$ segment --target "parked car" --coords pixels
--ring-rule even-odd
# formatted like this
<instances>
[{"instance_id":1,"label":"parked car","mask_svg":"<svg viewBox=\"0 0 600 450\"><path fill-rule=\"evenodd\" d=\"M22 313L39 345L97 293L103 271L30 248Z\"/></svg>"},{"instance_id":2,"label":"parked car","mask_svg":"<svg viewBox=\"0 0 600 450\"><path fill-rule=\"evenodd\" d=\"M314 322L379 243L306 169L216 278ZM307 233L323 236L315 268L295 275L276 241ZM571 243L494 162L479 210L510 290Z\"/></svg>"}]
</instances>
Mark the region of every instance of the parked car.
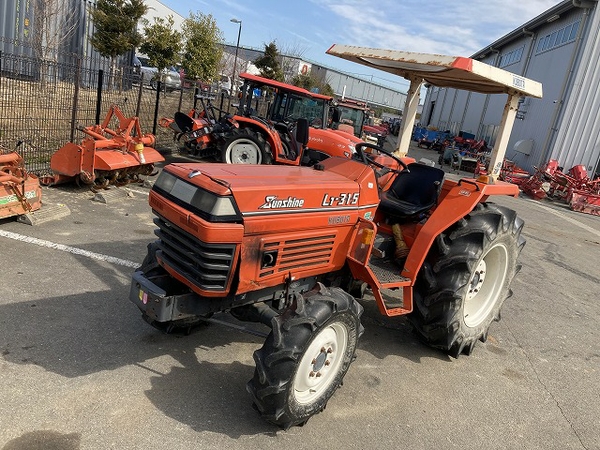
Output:
<instances>
[{"instance_id":1,"label":"parked car","mask_svg":"<svg viewBox=\"0 0 600 450\"><path fill-rule=\"evenodd\" d=\"M135 56L133 64L136 72L141 78L142 74L144 83L156 90L158 79L158 69L150 65L148 57L139 56ZM173 67L164 69L162 78L161 80L164 84L167 91L177 90L181 88L181 78L179 72Z\"/></svg>"},{"instance_id":2,"label":"parked car","mask_svg":"<svg viewBox=\"0 0 600 450\"><path fill-rule=\"evenodd\" d=\"M231 90L232 86L231 79L228 75L220 74L218 80L213 83L212 88L212 93L219 94L223 93L226 95L231 95Z\"/></svg>"}]
</instances>

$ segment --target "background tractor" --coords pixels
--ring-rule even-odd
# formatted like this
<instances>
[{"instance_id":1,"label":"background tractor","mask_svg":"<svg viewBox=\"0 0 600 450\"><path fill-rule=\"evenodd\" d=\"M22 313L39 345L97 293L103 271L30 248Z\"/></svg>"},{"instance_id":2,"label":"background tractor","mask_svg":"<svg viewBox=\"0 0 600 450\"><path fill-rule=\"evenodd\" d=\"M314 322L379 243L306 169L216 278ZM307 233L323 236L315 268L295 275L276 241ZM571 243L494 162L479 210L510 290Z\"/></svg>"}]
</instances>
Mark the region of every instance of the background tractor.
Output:
<instances>
[{"instance_id":1,"label":"background tractor","mask_svg":"<svg viewBox=\"0 0 600 450\"><path fill-rule=\"evenodd\" d=\"M334 111L337 110L337 120L333 121L330 128L355 135L364 141L375 143L383 148L388 132L384 127L375 126L371 123L373 119L373 113L365 102L357 101L345 98L335 101Z\"/></svg>"},{"instance_id":2,"label":"background tractor","mask_svg":"<svg viewBox=\"0 0 600 450\"><path fill-rule=\"evenodd\" d=\"M514 211L489 202L490 195L519 195L517 186L495 181L493 168L486 179L445 180L443 170L414 162L402 155L407 142L403 140L394 154L367 142L357 145L355 157L330 157L310 167L177 163L166 166L150 192L149 203L155 215L157 241L151 243L141 267L133 274L130 297L149 323L162 330L186 329L202 321L224 322L210 317L216 313L228 313L239 321L264 323L270 329L261 348L254 353L256 368L247 388L258 411L265 420L285 428L303 423L323 409L343 379L354 357L363 328L361 324L362 302L373 298L383 316L407 315L417 334L427 343L456 357L471 353L477 342L486 340L491 322L500 319L501 306L510 293L510 284L519 269L517 259L525 243L521 235L523 222ZM439 86L469 88L477 92L509 94L495 153L501 159L520 95L541 96L541 84L470 59L335 45L327 52L392 72L412 80L402 127L412 127L422 81ZM296 121L295 142L308 143L308 120ZM256 325L243 325L250 333L261 334ZM410 138L410 133L402 128L398 136Z\"/></svg>"},{"instance_id":3,"label":"background tractor","mask_svg":"<svg viewBox=\"0 0 600 450\"><path fill-rule=\"evenodd\" d=\"M187 114L177 112L172 119L162 119L161 125L172 128L176 133L176 137L192 155L203 158L212 157L218 161L234 164L264 164L309 165L331 156L341 156L350 157L354 152L355 144L362 141L351 134L338 133L328 129L330 97L310 92L302 88L242 72L240 78L244 80L240 95L237 113L233 116L224 114L222 110L214 106L209 98L199 98L202 108L195 107ZM301 118L308 119L310 126L308 148L303 150L293 137L296 121ZM269 108L265 116L258 115L256 103L257 98L271 95Z\"/></svg>"}]
</instances>

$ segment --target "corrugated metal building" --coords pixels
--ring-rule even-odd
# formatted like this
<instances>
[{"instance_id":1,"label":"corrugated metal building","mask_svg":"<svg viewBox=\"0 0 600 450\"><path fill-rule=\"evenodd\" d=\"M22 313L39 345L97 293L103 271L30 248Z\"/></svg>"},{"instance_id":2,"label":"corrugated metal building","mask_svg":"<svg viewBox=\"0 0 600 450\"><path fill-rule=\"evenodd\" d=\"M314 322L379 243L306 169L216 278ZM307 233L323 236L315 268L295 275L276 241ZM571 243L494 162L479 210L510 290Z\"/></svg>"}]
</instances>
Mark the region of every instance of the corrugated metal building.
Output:
<instances>
[{"instance_id":1,"label":"corrugated metal building","mask_svg":"<svg viewBox=\"0 0 600 450\"><path fill-rule=\"evenodd\" d=\"M59 53L70 53L77 54L83 57L95 56L96 54L89 41L93 26L89 18L88 10L93 4L93 0L63 0L62 2L38 3L36 7L30 0L1 0L0 5L0 51L8 53L32 56L43 48Z\"/></svg>"},{"instance_id":2,"label":"corrugated metal building","mask_svg":"<svg viewBox=\"0 0 600 450\"><path fill-rule=\"evenodd\" d=\"M600 16L596 0L565 0L476 53L472 58L543 83L544 99L526 99L521 102L507 151L507 157L529 171L551 158L556 159L566 169L578 164L584 164L591 174L600 172L600 122L597 117L600 106L600 32ZM430 87L425 98L421 123L458 134L460 131L473 134L493 144L505 102L505 95L485 95L456 90Z\"/></svg>"},{"instance_id":3,"label":"corrugated metal building","mask_svg":"<svg viewBox=\"0 0 600 450\"><path fill-rule=\"evenodd\" d=\"M377 106L381 106L397 110L402 111L407 97L405 92L374 82L370 75L356 76L328 67L320 65L316 63L312 63L312 73L318 77L327 81L333 89L336 95L340 97L344 96L352 99L364 101L370 105Z\"/></svg>"},{"instance_id":4,"label":"corrugated metal building","mask_svg":"<svg viewBox=\"0 0 600 450\"><path fill-rule=\"evenodd\" d=\"M56 2L33 2L29 0L0 0L0 52L6 55L15 55L21 57L9 66L2 67L3 72L23 77L37 78L40 72L39 65L42 60L47 64L74 65L79 61L83 69L91 71L101 69L110 70L110 60L102 57L92 46L90 41L94 27L88 10L95 4L95 0L63 0ZM134 53L130 52L120 58L119 64L129 65ZM62 78L72 76L64 71L58 75Z\"/></svg>"}]
</instances>

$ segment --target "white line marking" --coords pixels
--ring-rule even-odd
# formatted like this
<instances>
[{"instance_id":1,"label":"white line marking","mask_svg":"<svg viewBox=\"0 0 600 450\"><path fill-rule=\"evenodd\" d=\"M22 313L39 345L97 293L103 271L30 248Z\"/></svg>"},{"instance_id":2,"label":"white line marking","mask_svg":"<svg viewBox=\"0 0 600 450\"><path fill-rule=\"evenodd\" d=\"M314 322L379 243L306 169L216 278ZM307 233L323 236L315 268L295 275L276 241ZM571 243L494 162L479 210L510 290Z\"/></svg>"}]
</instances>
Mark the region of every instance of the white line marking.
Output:
<instances>
[{"instance_id":1,"label":"white line marking","mask_svg":"<svg viewBox=\"0 0 600 450\"><path fill-rule=\"evenodd\" d=\"M54 243L49 241L14 233L8 231L0 230L0 237L3 237L15 240L40 246L63 251L77 255L84 256L93 259L123 266L134 268L138 267L140 264L135 262L89 251L82 249L61 244Z\"/></svg>"},{"instance_id":2,"label":"white line marking","mask_svg":"<svg viewBox=\"0 0 600 450\"><path fill-rule=\"evenodd\" d=\"M541 204L537 201L528 199L528 202L557 216L562 218L571 223L578 226L583 229L592 233L600 237L600 231L597 230L570 217L552 208L550 208Z\"/></svg>"}]
</instances>

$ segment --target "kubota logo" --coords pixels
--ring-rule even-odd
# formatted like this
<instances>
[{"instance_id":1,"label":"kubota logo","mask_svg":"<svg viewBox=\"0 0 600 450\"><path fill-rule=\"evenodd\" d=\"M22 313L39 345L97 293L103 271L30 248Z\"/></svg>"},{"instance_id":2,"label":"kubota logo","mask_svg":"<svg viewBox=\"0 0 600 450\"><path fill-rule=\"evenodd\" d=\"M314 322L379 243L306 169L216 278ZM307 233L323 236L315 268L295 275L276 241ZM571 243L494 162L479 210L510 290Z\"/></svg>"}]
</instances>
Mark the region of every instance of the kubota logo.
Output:
<instances>
[{"instance_id":1,"label":"kubota logo","mask_svg":"<svg viewBox=\"0 0 600 450\"><path fill-rule=\"evenodd\" d=\"M285 199L281 199L274 195L265 197L265 203L258 208L261 209L267 209L290 208L302 208L304 204L304 199L300 199L295 197L290 196Z\"/></svg>"}]
</instances>

